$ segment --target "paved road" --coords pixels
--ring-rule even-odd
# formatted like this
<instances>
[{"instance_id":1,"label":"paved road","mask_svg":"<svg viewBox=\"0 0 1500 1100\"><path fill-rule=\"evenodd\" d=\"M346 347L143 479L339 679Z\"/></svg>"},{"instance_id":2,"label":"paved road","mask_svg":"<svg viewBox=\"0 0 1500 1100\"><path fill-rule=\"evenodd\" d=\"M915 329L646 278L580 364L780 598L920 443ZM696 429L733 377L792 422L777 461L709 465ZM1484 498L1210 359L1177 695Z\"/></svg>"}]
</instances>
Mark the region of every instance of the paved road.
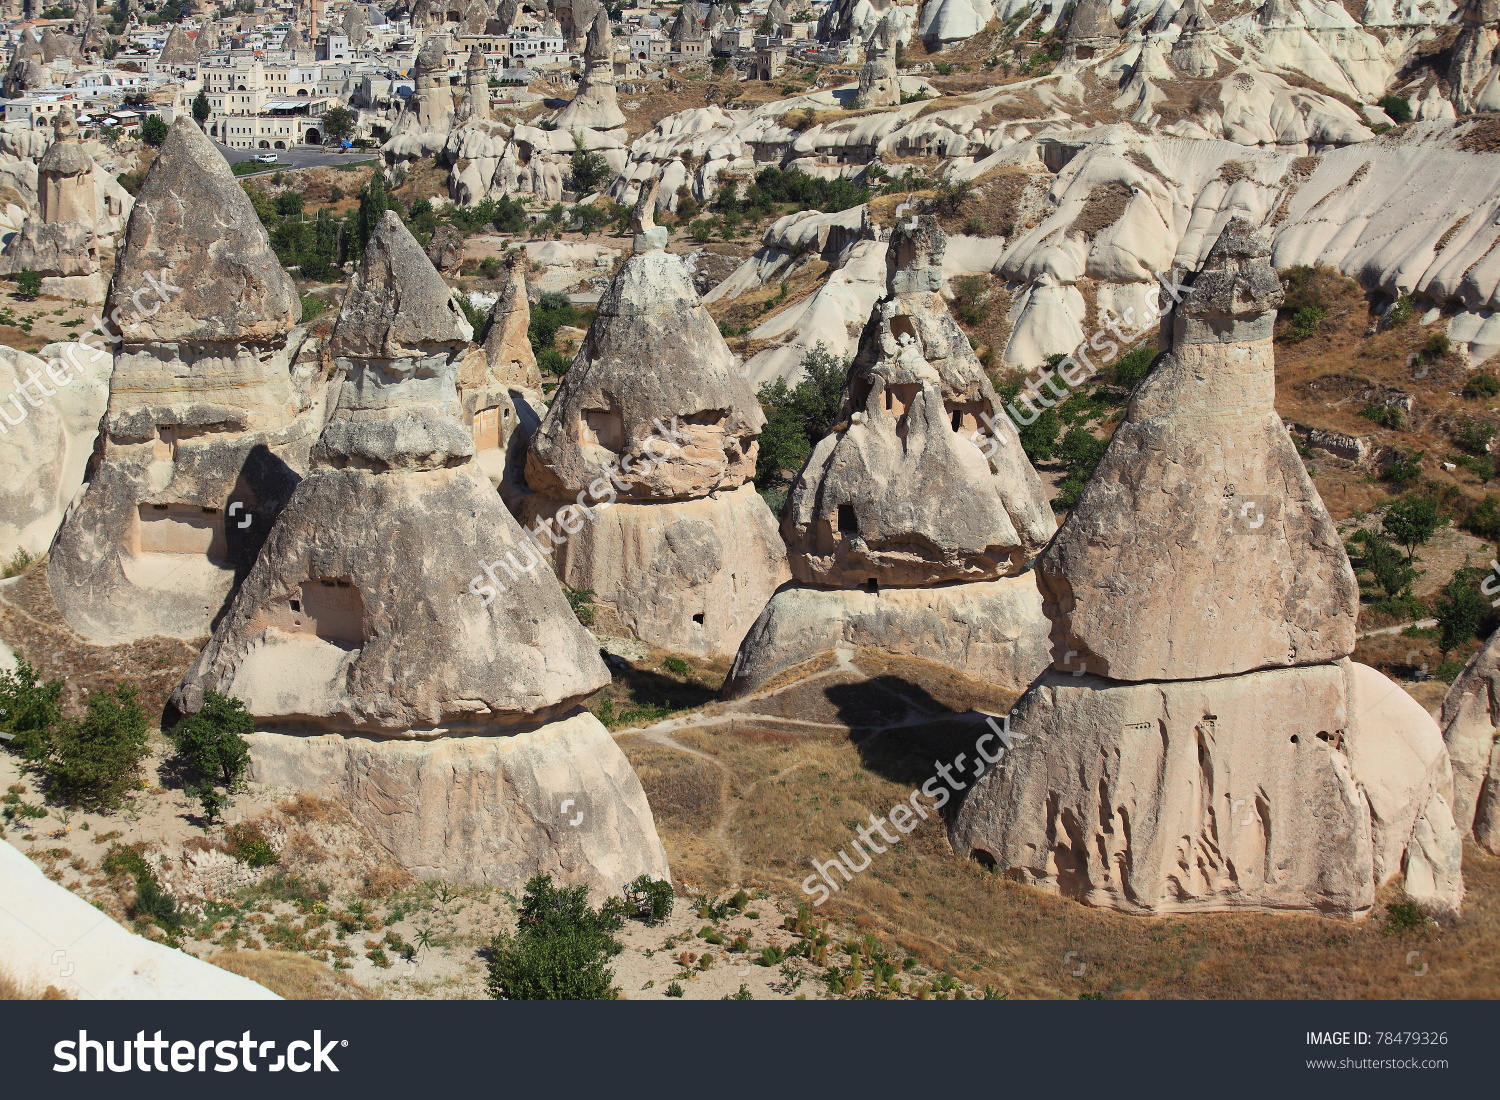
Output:
<instances>
[{"instance_id":1,"label":"paved road","mask_svg":"<svg viewBox=\"0 0 1500 1100\"><path fill-rule=\"evenodd\" d=\"M370 159L377 154L367 150L350 150L340 153L310 148L302 148L285 150L235 149L214 142L222 154L230 164L251 160L265 152L276 152L280 167L303 168L324 165L332 165Z\"/></svg>"}]
</instances>

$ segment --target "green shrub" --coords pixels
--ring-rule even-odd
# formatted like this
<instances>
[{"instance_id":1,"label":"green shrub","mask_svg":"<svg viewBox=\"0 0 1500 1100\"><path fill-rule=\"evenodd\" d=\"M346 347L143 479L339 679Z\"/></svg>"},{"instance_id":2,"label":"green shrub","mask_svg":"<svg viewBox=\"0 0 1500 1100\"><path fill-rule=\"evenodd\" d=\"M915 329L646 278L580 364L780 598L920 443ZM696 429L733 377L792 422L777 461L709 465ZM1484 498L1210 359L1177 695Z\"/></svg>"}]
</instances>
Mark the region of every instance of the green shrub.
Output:
<instances>
[{"instance_id":1,"label":"green shrub","mask_svg":"<svg viewBox=\"0 0 1500 1100\"><path fill-rule=\"evenodd\" d=\"M1459 448L1471 455L1477 456L1486 454L1496 432L1495 426L1489 422L1465 417L1452 434L1453 441Z\"/></svg>"},{"instance_id":2,"label":"green shrub","mask_svg":"<svg viewBox=\"0 0 1500 1100\"><path fill-rule=\"evenodd\" d=\"M24 660L18 660L14 671L0 670L0 729L12 735L11 739L0 742L25 759L35 761L45 757L50 748L53 728L60 716L60 696L64 681L58 680L41 682L32 666Z\"/></svg>"},{"instance_id":3,"label":"green shrub","mask_svg":"<svg viewBox=\"0 0 1500 1100\"><path fill-rule=\"evenodd\" d=\"M231 825L225 831L228 853L235 859L253 868L260 868L276 865L279 861L279 855L258 826L249 824Z\"/></svg>"},{"instance_id":4,"label":"green shrub","mask_svg":"<svg viewBox=\"0 0 1500 1100\"><path fill-rule=\"evenodd\" d=\"M671 998L682 998L684 995L684 989L679 982L673 980L666 988L664 992L665 996Z\"/></svg>"},{"instance_id":5,"label":"green shrub","mask_svg":"<svg viewBox=\"0 0 1500 1100\"><path fill-rule=\"evenodd\" d=\"M1319 332L1327 314L1322 307L1311 305L1304 305L1291 314L1289 332L1291 337L1298 340L1310 338Z\"/></svg>"},{"instance_id":6,"label":"green shrub","mask_svg":"<svg viewBox=\"0 0 1500 1100\"><path fill-rule=\"evenodd\" d=\"M142 139L146 144L159 147L165 140L169 132L168 124L158 114L151 114L144 119L141 125L140 131Z\"/></svg>"},{"instance_id":7,"label":"green shrub","mask_svg":"<svg viewBox=\"0 0 1500 1100\"><path fill-rule=\"evenodd\" d=\"M1464 522L1465 528L1475 535L1492 542L1500 541L1500 500L1492 494L1488 494L1470 511Z\"/></svg>"},{"instance_id":8,"label":"green shrub","mask_svg":"<svg viewBox=\"0 0 1500 1100\"><path fill-rule=\"evenodd\" d=\"M1068 431L1057 450L1057 457L1061 459L1067 471L1067 476L1060 485L1058 497L1053 501L1053 508L1060 511L1072 508L1076 503L1088 481L1108 447L1108 441L1097 438L1084 427L1075 427Z\"/></svg>"},{"instance_id":9,"label":"green shrub","mask_svg":"<svg viewBox=\"0 0 1500 1100\"><path fill-rule=\"evenodd\" d=\"M594 589L575 589L564 585L564 593L570 606L579 622L585 626L592 626L595 620L595 610L592 603L595 593Z\"/></svg>"},{"instance_id":10,"label":"green shrub","mask_svg":"<svg viewBox=\"0 0 1500 1100\"><path fill-rule=\"evenodd\" d=\"M1443 332L1433 332L1422 345L1421 356L1425 359L1436 359L1448 356L1452 350L1451 339Z\"/></svg>"},{"instance_id":11,"label":"green shrub","mask_svg":"<svg viewBox=\"0 0 1500 1100\"><path fill-rule=\"evenodd\" d=\"M20 575L28 570L38 559L25 549L18 547L9 561L0 572L0 577L7 579Z\"/></svg>"},{"instance_id":12,"label":"green shrub","mask_svg":"<svg viewBox=\"0 0 1500 1100\"><path fill-rule=\"evenodd\" d=\"M1389 537L1407 550L1407 560L1410 561L1417 547L1427 542L1445 522L1438 512L1436 502L1429 497L1415 496L1395 501L1388 507L1382 520L1382 530Z\"/></svg>"},{"instance_id":13,"label":"green shrub","mask_svg":"<svg viewBox=\"0 0 1500 1100\"><path fill-rule=\"evenodd\" d=\"M789 387L783 377L762 385L757 394L766 416L766 424L761 433L755 480L757 488L765 490L782 487L786 471L797 472L806 460L814 444L832 429L841 407L850 362L835 356L821 342L801 360L804 376L795 387Z\"/></svg>"},{"instance_id":14,"label":"green shrub","mask_svg":"<svg viewBox=\"0 0 1500 1100\"><path fill-rule=\"evenodd\" d=\"M1398 453L1395 458L1382 472L1382 478L1395 484L1402 485L1418 480L1422 473L1420 463L1425 452L1417 451L1409 454Z\"/></svg>"},{"instance_id":15,"label":"green shrub","mask_svg":"<svg viewBox=\"0 0 1500 1100\"><path fill-rule=\"evenodd\" d=\"M1392 94L1388 94L1378 99L1376 105L1390 117L1394 123L1400 124L1412 121L1412 111L1410 99Z\"/></svg>"},{"instance_id":16,"label":"green shrub","mask_svg":"<svg viewBox=\"0 0 1500 1100\"><path fill-rule=\"evenodd\" d=\"M643 874L625 887L624 900L627 910L636 918L641 920L648 926L660 925L670 917L674 902L674 892L670 881L652 879L649 875Z\"/></svg>"},{"instance_id":17,"label":"green shrub","mask_svg":"<svg viewBox=\"0 0 1500 1100\"><path fill-rule=\"evenodd\" d=\"M282 217L300 216L304 208L304 201L301 194L293 190L281 190L273 200L276 211Z\"/></svg>"},{"instance_id":18,"label":"green shrub","mask_svg":"<svg viewBox=\"0 0 1500 1100\"><path fill-rule=\"evenodd\" d=\"M502 933L492 939L488 989L493 998L511 1000L584 999L615 999L619 996L606 963L623 949L613 935L623 924L616 905L607 904L597 911L588 906L586 885L562 888L553 887L550 875L537 875L526 884L515 935Z\"/></svg>"},{"instance_id":19,"label":"green shrub","mask_svg":"<svg viewBox=\"0 0 1500 1100\"><path fill-rule=\"evenodd\" d=\"M136 887L136 896L130 907L130 916L136 920L148 920L170 933L177 933L183 928L184 919L171 895L164 890L146 860L137 848L115 843L107 853L101 865L106 874L127 876L133 879Z\"/></svg>"},{"instance_id":20,"label":"green shrub","mask_svg":"<svg viewBox=\"0 0 1500 1100\"><path fill-rule=\"evenodd\" d=\"M1112 376L1115 384L1127 389L1134 389L1147 374L1157 354L1156 349L1146 344L1135 348L1128 352L1115 363L1112 369Z\"/></svg>"},{"instance_id":21,"label":"green shrub","mask_svg":"<svg viewBox=\"0 0 1500 1100\"><path fill-rule=\"evenodd\" d=\"M601 153L577 149L572 153L570 167L570 178L573 190L580 195L598 192L615 174Z\"/></svg>"},{"instance_id":22,"label":"green shrub","mask_svg":"<svg viewBox=\"0 0 1500 1100\"><path fill-rule=\"evenodd\" d=\"M1464 397L1489 399L1500 395L1500 376L1487 371L1474 374L1468 378L1462 391Z\"/></svg>"},{"instance_id":23,"label":"green shrub","mask_svg":"<svg viewBox=\"0 0 1500 1100\"><path fill-rule=\"evenodd\" d=\"M187 768L186 791L199 800L209 820L214 820L229 802L228 794L241 780L249 762L249 749L243 735L254 731L254 720L240 700L209 690L199 711L181 720L170 733L169 737ZM215 787L224 787L223 795L216 791Z\"/></svg>"},{"instance_id":24,"label":"green shrub","mask_svg":"<svg viewBox=\"0 0 1500 1100\"><path fill-rule=\"evenodd\" d=\"M1408 898L1398 901L1387 903L1385 907L1385 920L1383 930L1385 935L1404 935L1424 932L1427 927L1428 915L1419 903Z\"/></svg>"},{"instance_id":25,"label":"green shrub","mask_svg":"<svg viewBox=\"0 0 1500 1100\"><path fill-rule=\"evenodd\" d=\"M968 275L953 281L954 297L953 311L960 321L967 325L973 326L982 323L988 314L990 285L990 279L983 275Z\"/></svg>"},{"instance_id":26,"label":"green shrub","mask_svg":"<svg viewBox=\"0 0 1500 1100\"><path fill-rule=\"evenodd\" d=\"M663 667L668 671L678 676L687 677L693 673L691 667L687 662L681 658L669 656L663 660Z\"/></svg>"},{"instance_id":27,"label":"green shrub","mask_svg":"<svg viewBox=\"0 0 1500 1100\"><path fill-rule=\"evenodd\" d=\"M1381 426L1393 430L1400 430L1405 427L1405 418L1401 409L1396 406L1372 403L1361 409L1357 415Z\"/></svg>"},{"instance_id":28,"label":"green shrub","mask_svg":"<svg viewBox=\"0 0 1500 1100\"><path fill-rule=\"evenodd\" d=\"M17 296L29 300L35 299L41 292L42 277L39 273L28 269L23 269L15 278Z\"/></svg>"},{"instance_id":29,"label":"green shrub","mask_svg":"<svg viewBox=\"0 0 1500 1100\"><path fill-rule=\"evenodd\" d=\"M1402 296L1394 302L1384 317L1383 322L1385 327L1398 327L1409 322L1415 314L1415 305L1409 297Z\"/></svg>"},{"instance_id":30,"label":"green shrub","mask_svg":"<svg viewBox=\"0 0 1500 1100\"><path fill-rule=\"evenodd\" d=\"M1478 586L1485 574L1475 567L1460 568L1440 591L1434 603L1434 612L1438 622L1440 650L1444 656L1477 635L1487 616L1488 605Z\"/></svg>"},{"instance_id":31,"label":"green shrub","mask_svg":"<svg viewBox=\"0 0 1500 1100\"><path fill-rule=\"evenodd\" d=\"M314 320L328 309L328 303L316 295L309 294L300 296L301 309L300 324L307 324Z\"/></svg>"},{"instance_id":32,"label":"green shrub","mask_svg":"<svg viewBox=\"0 0 1500 1100\"><path fill-rule=\"evenodd\" d=\"M1420 574L1416 569L1412 568L1398 550L1388 542L1371 532L1363 530L1356 534L1356 540L1364 542L1363 565L1371 574L1375 582L1385 593L1387 598L1392 599L1407 595L1413 582Z\"/></svg>"},{"instance_id":33,"label":"green shrub","mask_svg":"<svg viewBox=\"0 0 1500 1100\"><path fill-rule=\"evenodd\" d=\"M137 781L140 764L147 753L147 726L144 712L136 699L136 685L125 681L111 691L101 691L90 698L85 715L79 720L65 716L57 720L43 767L52 785L52 794L61 801L97 810L115 809Z\"/></svg>"}]
</instances>

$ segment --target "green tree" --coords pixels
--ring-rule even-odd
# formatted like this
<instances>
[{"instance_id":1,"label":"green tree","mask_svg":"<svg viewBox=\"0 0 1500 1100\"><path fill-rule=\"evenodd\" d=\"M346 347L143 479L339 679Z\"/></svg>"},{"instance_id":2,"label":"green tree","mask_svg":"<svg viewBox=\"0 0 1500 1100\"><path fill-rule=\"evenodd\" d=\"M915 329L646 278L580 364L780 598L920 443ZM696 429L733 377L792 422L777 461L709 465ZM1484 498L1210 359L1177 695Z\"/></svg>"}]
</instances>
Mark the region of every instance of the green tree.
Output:
<instances>
[{"instance_id":1,"label":"green tree","mask_svg":"<svg viewBox=\"0 0 1500 1100\"><path fill-rule=\"evenodd\" d=\"M34 299L40 294L42 279L40 273L24 268L16 277L16 293L19 297L29 300Z\"/></svg>"},{"instance_id":2,"label":"green tree","mask_svg":"<svg viewBox=\"0 0 1500 1100\"><path fill-rule=\"evenodd\" d=\"M1067 469L1067 476L1059 486L1059 495L1053 502L1054 509L1061 510L1071 508L1076 504L1084 488L1108 447L1108 441L1096 437L1082 426L1069 429L1055 453Z\"/></svg>"},{"instance_id":3,"label":"green tree","mask_svg":"<svg viewBox=\"0 0 1500 1100\"><path fill-rule=\"evenodd\" d=\"M1410 98L1389 94L1377 100L1377 106L1384 111L1396 124L1410 122L1412 118L1412 112Z\"/></svg>"},{"instance_id":4,"label":"green tree","mask_svg":"<svg viewBox=\"0 0 1500 1100\"><path fill-rule=\"evenodd\" d=\"M53 728L60 716L60 696L63 685L61 680L41 682L35 669L24 660L18 660L14 671L0 671L0 729L12 736L3 742L10 750L31 761L44 759L50 747Z\"/></svg>"},{"instance_id":5,"label":"green tree","mask_svg":"<svg viewBox=\"0 0 1500 1100\"><path fill-rule=\"evenodd\" d=\"M602 154L578 148L571 155L570 175L573 190L581 195L597 192L614 176L612 170Z\"/></svg>"},{"instance_id":6,"label":"green tree","mask_svg":"<svg viewBox=\"0 0 1500 1100\"><path fill-rule=\"evenodd\" d=\"M1437 596L1434 609L1438 624L1440 649L1444 657L1451 651L1477 635L1488 611L1486 600L1478 587L1485 573L1473 567L1466 567L1458 570Z\"/></svg>"},{"instance_id":7,"label":"green tree","mask_svg":"<svg viewBox=\"0 0 1500 1100\"><path fill-rule=\"evenodd\" d=\"M249 747L243 735L254 731L254 721L241 700L210 690L205 695L202 708L179 722L169 734L171 741L195 775L227 789L235 787L242 778L249 764Z\"/></svg>"},{"instance_id":8,"label":"green tree","mask_svg":"<svg viewBox=\"0 0 1500 1100\"><path fill-rule=\"evenodd\" d=\"M850 363L833 355L820 341L800 362L804 375L795 387L789 387L783 377L762 385L757 395L766 413L767 423L761 434L755 482L760 490L776 489L783 480L785 471L797 471L806 460L814 444L831 430L841 408Z\"/></svg>"},{"instance_id":9,"label":"green tree","mask_svg":"<svg viewBox=\"0 0 1500 1100\"><path fill-rule=\"evenodd\" d=\"M147 752L147 728L145 714L137 700L136 685L125 681L112 690L94 693L82 718L63 717L56 722L43 768L52 784L52 793L59 799L91 809L109 809L118 806L137 779L140 765Z\"/></svg>"},{"instance_id":10,"label":"green tree","mask_svg":"<svg viewBox=\"0 0 1500 1100\"><path fill-rule=\"evenodd\" d=\"M387 210L395 208L396 203L390 196L386 186L382 170L377 164L365 186L361 189L357 223L359 252L362 253L365 246Z\"/></svg>"},{"instance_id":11,"label":"green tree","mask_svg":"<svg viewBox=\"0 0 1500 1100\"><path fill-rule=\"evenodd\" d=\"M355 129L355 117L346 107L335 106L324 113L319 119L325 139L330 140L335 144L340 144L351 136Z\"/></svg>"},{"instance_id":12,"label":"green tree","mask_svg":"<svg viewBox=\"0 0 1500 1100\"><path fill-rule=\"evenodd\" d=\"M618 999L608 962L623 949L613 934L623 925L619 901L608 902L597 911L588 906L586 885L560 888L553 886L550 875L536 875L526 884L515 934L498 934L492 941L488 988L493 998L510 1000L583 999Z\"/></svg>"},{"instance_id":13,"label":"green tree","mask_svg":"<svg viewBox=\"0 0 1500 1100\"><path fill-rule=\"evenodd\" d=\"M1412 559L1417 547L1426 543L1444 522L1437 510L1435 502L1429 497L1415 496L1396 501L1389 506L1382 521L1382 531L1398 544L1406 548L1408 564Z\"/></svg>"},{"instance_id":14,"label":"green tree","mask_svg":"<svg viewBox=\"0 0 1500 1100\"><path fill-rule=\"evenodd\" d=\"M152 146L160 146L167 138L169 131L167 123L157 114L150 114L144 119L141 125L141 137L148 144Z\"/></svg>"},{"instance_id":15,"label":"green tree","mask_svg":"<svg viewBox=\"0 0 1500 1100\"><path fill-rule=\"evenodd\" d=\"M1398 599L1409 594L1412 583L1422 574L1412 567L1396 548L1373 532L1361 531L1355 537L1364 543L1363 563L1375 582L1389 599Z\"/></svg>"},{"instance_id":16,"label":"green tree","mask_svg":"<svg viewBox=\"0 0 1500 1100\"><path fill-rule=\"evenodd\" d=\"M192 115L201 128L205 124L211 113L211 108L205 91L200 89L192 102Z\"/></svg>"},{"instance_id":17,"label":"green tree","mask_svg":"<svg viewBox=\"0 0 1500 1100\"><path fill-rule=\"evenodd\" d=\"M304 204L303 198L298 192L289 189L280 191L275 197L274 204L277 214L286 217L298 216L303 212Z\"/></svg>"}]
</instances>

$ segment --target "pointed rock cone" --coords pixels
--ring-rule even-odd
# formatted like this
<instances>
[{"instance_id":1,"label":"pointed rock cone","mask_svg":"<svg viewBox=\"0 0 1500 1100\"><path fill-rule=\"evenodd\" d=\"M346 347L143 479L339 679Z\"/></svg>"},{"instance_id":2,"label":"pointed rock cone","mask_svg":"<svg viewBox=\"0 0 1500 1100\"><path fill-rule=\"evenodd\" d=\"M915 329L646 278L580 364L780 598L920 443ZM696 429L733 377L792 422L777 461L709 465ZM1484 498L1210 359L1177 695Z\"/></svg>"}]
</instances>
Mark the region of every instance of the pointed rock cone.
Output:
<instances>
[{"instance_id":1,"label":"pointed rock cone","mask_svg":"<svg viewBox=\"0 0 1500 1100\"><path fill-rule=\"evenodd\" d=\"M477 42L471 50L466 69L466 87L468 107L468 120L473 121L491 120L492 116L489 82L488 64L482 48Z\"/></svg>"},{"instance_id":2,"label":"pointed rock cone","mask_svg":"<svg viewBox=\"0 0 1500 1100\"><path fill-rule=\"evenodd\" d=\"M1452 817L1453 774L1436 725L1422 707L1377 671L1349 661L1357 590L1341 544L1272 407L1274 379L1270 336L1281 294L1263 239L1238 218L1228 224L1174 318L1172 350L1143 382L1077 507L1037 563L1054 626L1054 665L1024 694L1004 732L983 735L975 749L994 767L974 784L949 830L954 848L1012 877L1092 904L1137 913L1304 909L1356 918L1369 913L1377 888L1404 870L1407 893L1434 909L1456 912L1463 896L1460 838Z\"/></svg>"},{"instance_id":3,"label":"pointed rock cone","mask_svg":"<svg viewBox=\"0 0 1500 1100\"><path fill-rule=\"evenodd\" d=\"M94 302L102 302L105 279L92 277L99 271L96 213L99 205L96 188L90 177L95 165L80 143L71 105L63 105L54 119L54 141L37 164L39 212L28 220L0 258L0 272L14 274L24 270L34 271L53 281L43 291L61 296L74 292Z\"/></svg>"},{"instance_id":4,"label":"pointed rock cone","mask_svg":"<svg viewBox=\"0 0 1500 1100\"><path fill-rule=\"evenodd\" d=\"M610 679L592 638L579 624L538 548L521 531L475 463L454 383L469 326L449 315L446 289L398 218L388 212L369 243L329 349L345 376L335 413L316 449L321 460L299 486L215 634L173 696L182 712L195 712L210 689L241 698L258 722L250 741L256 779L340 797L401 863L422 875L483 881L514 888L539 870L611 891L640 873L664 878L667 866L640 784L606 730L578 704ZM590 818L571 829L557 808L572 797Z\"/></svg>"},{"instance_id":5,"label":"pointed rock cone","mask_svg":"<svg viewBox=\"0 0 1500 1100\"><path fill-rule=\"evenodd\" d=\"M591 590L622 627L645 641L687 653L729 656L771 594L786 577L785 552L773 517L751 483L758 449L755 438L766 421L747 379L695 291L682 260L661 250L666 232L642 226L636 237L638 251L626 261L601 299L593 324L531 444L525 475L536 495L520 503L523 516L562 527L554 564L568 587Z\"/></svg>"},{"instance_id":6,"label":"pointed rock cone","mask_svg":"<svg viewBox=\"0 0 1500 1100\"><path fill-rule=\"evenodd\" d=\"M800 584L779 591L762 613L737 656L726 690L735 695L750 691L786 669L840 645L857 644L929 659L1009 690L1021 690L1047 664L1047 625L1034 577L1022 570L1056 527L1042 484L1024 454L1014 427L941 297L944 236L932 217L899 223L888 247L887 295L873 309L848 380L843 426L819 442L791 490L783 525L792 573Z\"/></svg>"},{"instance_id":7,"label":"pointed rock cone","mask_svg":"<svg viewBox=\"0 0 1500 1100\"><path fill-rule=\"evenodd\" d=\"M459 395L472 426L477 460L508 503L527 493L524 471L529 442L546 411L541 377L529 340L529 307L523 261L518 258L511 263L504 283L490 314L481 347L465 357L459 377Z\"/></svg>"},{"instance_id":8,"label":"pointed rock cone","mask_svg":"<svg viewBox=\"0 0 1500 1100\"><path fill-rule=\"evenodd\" d=\"M306 465L321 415L321 384L289 369L300 339L287 343L301 309L294 286L274 255L264 228L220 153L189 118L175 122L140 190L118 255L107 313L118 333L108 412L102 426L101 461L87 491L64 523L48 562L49 580L60 611L72 627L95 644L115 644L155 634L191 639L205 635L238 576L247 572L270 525Z\"/></svg>"},{"instance_id":9,"label":"pointed rock cone","mask_svg":"<svg viewBox=\"0 0 1500 1100\"><path fill-rule=\"evenodd\" d=\"M587 66L576 96L556 119L558 129L576 131L581 129L610 130L625 126L626 120L618 105L614 80L612 36L608 13L601 7L589 31L585 53Z\"/></svg>"}]
</instances>

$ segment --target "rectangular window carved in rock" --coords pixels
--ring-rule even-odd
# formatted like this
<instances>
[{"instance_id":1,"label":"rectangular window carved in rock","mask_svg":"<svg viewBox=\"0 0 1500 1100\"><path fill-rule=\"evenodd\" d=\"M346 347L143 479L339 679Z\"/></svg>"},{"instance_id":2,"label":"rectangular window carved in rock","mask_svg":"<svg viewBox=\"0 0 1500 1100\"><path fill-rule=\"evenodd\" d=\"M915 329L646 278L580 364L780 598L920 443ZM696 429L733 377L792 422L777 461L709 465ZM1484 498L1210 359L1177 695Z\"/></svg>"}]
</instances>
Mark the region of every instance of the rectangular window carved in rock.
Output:
<instances>
[{"instance_id":1,"label":"rectangular window carved in rock","mask_svg":"<svg viewBox=\"0 0 1500 1100\"><path fill-rule=\"evenodd\" d=\"M615 409L583 409L582 438L583 443L601 446L612 451L618 452L623 450L625 443L622 412Z\"/></svg>"}]
</instances>

